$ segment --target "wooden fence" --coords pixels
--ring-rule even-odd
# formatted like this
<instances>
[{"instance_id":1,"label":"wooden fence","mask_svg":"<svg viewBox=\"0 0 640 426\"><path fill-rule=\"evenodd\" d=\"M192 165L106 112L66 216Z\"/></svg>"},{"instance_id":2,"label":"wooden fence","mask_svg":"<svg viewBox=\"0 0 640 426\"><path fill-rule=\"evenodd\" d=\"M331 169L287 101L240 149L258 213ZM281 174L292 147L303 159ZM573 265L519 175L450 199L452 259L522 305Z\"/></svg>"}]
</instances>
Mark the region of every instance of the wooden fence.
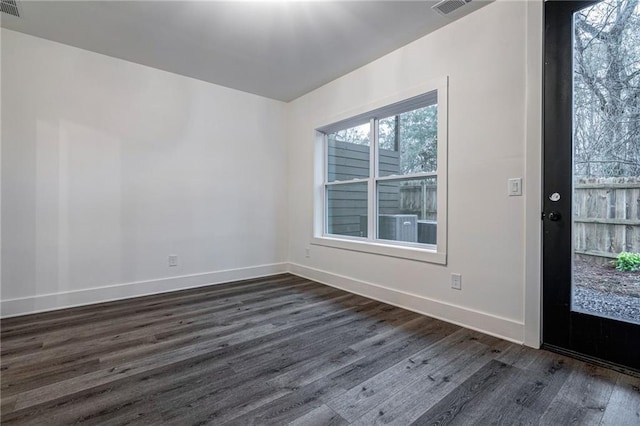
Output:
<instances>
[{"instance_id":1,"label":"wooden fence","mask_svg":"<svg viewBox=\"0 0 640 426\"><path fill-rule=\"evenodd\" d=\"M415 214L423 220L437 221L437 183L435 178L429 178L424 180L413 182L406 186L400 187L400 205L403 212L408 213Z\"/></svg>"},{"instance_id":2,"label":"wooden fence","mask_svg":"<svg viewBox=\"0 0 640 426\"><path fill-rule=\"evenodd\" d=\"M623 251L640 253L640 176L630 178L603 178L577 179L574 186L574 235L575 253L582 255L597 256L603 258L614 258Z\"/></svg>"}]
</instances>

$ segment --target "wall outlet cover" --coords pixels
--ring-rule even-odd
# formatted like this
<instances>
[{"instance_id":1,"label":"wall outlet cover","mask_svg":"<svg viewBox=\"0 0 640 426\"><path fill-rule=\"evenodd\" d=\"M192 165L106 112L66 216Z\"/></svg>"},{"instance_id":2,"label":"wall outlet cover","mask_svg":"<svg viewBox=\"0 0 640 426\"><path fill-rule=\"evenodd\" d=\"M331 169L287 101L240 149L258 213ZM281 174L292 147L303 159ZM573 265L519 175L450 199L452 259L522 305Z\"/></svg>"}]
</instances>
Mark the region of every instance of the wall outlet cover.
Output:
<instances>
[{"instance_id":1,"label":"wall outlet cover","mask_svg":"<svg viewBox=\"0 0 640 426\"><path fill-rule=\"evenodd\" d=\"M457 290L461 290L462 278L461 274L456 273L452 273L451 276L451 286L452 288Z\"/></svg>"}]
</instances>

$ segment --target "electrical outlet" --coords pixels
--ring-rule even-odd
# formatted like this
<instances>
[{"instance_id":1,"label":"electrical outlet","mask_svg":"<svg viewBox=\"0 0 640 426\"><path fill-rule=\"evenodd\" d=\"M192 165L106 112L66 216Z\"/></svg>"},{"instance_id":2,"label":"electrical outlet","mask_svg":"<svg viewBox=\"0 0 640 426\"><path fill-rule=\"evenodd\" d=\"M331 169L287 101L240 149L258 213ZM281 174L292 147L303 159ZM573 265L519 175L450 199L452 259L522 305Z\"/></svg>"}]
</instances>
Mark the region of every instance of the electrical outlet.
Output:
<instances>
[{"instance_id":1,"label":"electrical outlet","mask_svg":"<svg viewBox=\"0 0 640 426\"><path fill-rule=\"evenodd\" d=\"M178 256L176 255L169 255L168 258L168 266L170 267L174 267L178 266Z\"/></svg>"},{"instance_id":2,"label":"electrical outlet","mask_svg":"<svg viewBox=\"0 0 640 426\"><path fill-rule=\"evenodd\" d=\"M452 273L451 276L451 287L452 289L461 290L462 281L462 277L461 274L456 273Z\"/></svg>"},{"instance_id":3,"label":"electrical outlet","mask_svg":"<svg viewBox=\"0 0 640 426\"><path fill-rule=\"evenodd\" d=\"M308 246L305 250L305 258L310 258L310 249Z\"/></svg>"}]
</instances>

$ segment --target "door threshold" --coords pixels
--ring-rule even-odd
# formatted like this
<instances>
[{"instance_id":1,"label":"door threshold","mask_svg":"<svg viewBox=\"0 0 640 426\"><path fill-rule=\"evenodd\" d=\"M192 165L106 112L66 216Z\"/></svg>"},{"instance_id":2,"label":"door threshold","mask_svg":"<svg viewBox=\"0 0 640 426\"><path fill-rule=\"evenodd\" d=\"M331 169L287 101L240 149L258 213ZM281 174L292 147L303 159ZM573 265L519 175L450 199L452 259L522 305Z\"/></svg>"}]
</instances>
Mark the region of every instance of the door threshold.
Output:
<instances>
[{"instance_id":1,"label":"door threshold","mask_svg":"<svg viewBox=\"0 0 640 426\"><path fill-rule=\"evenodd\" d=\"M619 372L625 374L636 377L640 377L640 371L626 366L607 361L570 350L562 348L550 344L542 343L541 349L567 356L575 359L593 364L602 367L608 368Z\"/></svg>"}]
</instances>

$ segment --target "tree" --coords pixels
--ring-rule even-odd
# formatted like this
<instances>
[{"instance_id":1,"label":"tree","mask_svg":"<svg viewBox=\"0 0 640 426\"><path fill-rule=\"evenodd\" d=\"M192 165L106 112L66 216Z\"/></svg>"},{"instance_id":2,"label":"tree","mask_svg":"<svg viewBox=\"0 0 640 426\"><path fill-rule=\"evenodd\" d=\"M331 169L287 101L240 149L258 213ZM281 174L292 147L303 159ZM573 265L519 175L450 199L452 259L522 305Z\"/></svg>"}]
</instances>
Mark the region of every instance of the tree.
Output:
<instances>
[{"instance_id":1,"label":"tree","mask_svg":"<svg viewBox=\"0 0 640 426\"><path fill-rule=\"evenodd\" d=\"M422 172L431 172L437 170L437 105L430 105L425 107L406 112L398 115L378 120L379 148L384 150L399 151L399 173L404 175ZM337 141L369 146L370 142L370 132L369 123L338 131L328 135L329 142Z\"/></svg>"},{"instance_id":2,"label":"tree","mask_svg":"<svg viewBox=\"0 0 640 426\"><path fill-rule=\"evenodd\" d=\"M407 174L436 171L437 167L437 104L406 112L400 115L380 120L379 129L380 149L400 151L400 174Z\"/></svg>"},{"instance_id":3,"label":"tree","mask_svg":"<svg viewBox=\"0 0 640 426\"><path fill-rule=\"evenodd\" d=\"M369 123L362 125L341 130L334 133L328 135L330 141L337 141L356 144L359 145L370 145L370 132Z\"/></svg>"},{"instance_id":4,"label":"tree","mask_svg":"<svg viewBox=\"0 0 640 426\"><path fill-rule=\"evenodd\" d=\"M574 150L575 172L577 176L590 177L640 176L640 8L637 0L605 0L577 13L575 21L574 67Z\"/></svg>"}]
</instances>

